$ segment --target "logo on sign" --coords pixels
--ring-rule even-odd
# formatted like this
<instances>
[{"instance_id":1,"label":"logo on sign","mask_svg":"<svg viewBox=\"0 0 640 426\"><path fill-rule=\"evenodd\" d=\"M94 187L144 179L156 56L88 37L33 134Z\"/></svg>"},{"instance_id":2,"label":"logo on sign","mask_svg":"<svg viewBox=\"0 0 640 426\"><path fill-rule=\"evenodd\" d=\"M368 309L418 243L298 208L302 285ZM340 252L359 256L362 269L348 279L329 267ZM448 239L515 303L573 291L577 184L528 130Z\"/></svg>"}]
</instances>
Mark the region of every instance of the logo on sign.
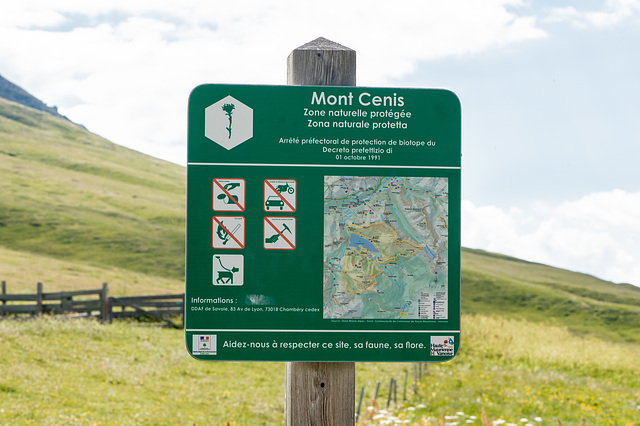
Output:
<instances>
[{"instance_id":1,"label":"logo on sign","mask_svg":"<svg viewBox=\"0 0 640 426\"><path fill-rule=\"evenodd\" d=\"M233 148L253 137L253 109L241 102L230 96L228 96L205 108L205 125L204 134L209 139L228 150Z\"/></svg>"},{"instance_id":2,"label":"logo on sign","mask_svg":"<svg viewBox=\"0 0 640 426\"><path fill-rule=\"evenodd\" d=\"M431 356L455 356L454 345L454 336L431 336L431 345L430 352Z\"/></svg>"},{"instance_id":3,"label":"logo on sign","mask_svg":"<svg viewBox=\"0 0 640 426\"><path fill-rule=\"evenodd\" d=\"M217 355L217 335L193 335L192 346L192 355Z\"/></svg>"}]
</instances>

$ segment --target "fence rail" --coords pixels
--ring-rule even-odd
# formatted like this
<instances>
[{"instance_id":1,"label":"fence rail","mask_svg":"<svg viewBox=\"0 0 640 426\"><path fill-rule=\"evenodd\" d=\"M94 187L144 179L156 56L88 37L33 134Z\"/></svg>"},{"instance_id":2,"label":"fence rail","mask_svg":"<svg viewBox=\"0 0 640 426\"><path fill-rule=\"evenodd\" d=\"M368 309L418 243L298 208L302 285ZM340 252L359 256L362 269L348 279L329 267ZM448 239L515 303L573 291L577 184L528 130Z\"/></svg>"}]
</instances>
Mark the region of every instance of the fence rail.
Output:
<instances>
[{"instance_id":1,"label":"fence rail","mask_svg":"<svg viewBox=\"0 0 640 426\"><path fill-rule=\"evenodd\" d=\"M100 318L104 322L110 322L118 318L144 317L163 322L172 327L179 328L184 326L184 294L173 294L142 296L110 297L108 293L108 283L103 283L102 289L65 292L58 292L44 293L42 283L37 283L36 294L7 294L6 282L2 281L0 297L0 316L15 315L28 315L35 316L65 314L83 315ZM176 324L170 319L178 315L181 319L181 324Z\"/></svg>"}]
</instances>

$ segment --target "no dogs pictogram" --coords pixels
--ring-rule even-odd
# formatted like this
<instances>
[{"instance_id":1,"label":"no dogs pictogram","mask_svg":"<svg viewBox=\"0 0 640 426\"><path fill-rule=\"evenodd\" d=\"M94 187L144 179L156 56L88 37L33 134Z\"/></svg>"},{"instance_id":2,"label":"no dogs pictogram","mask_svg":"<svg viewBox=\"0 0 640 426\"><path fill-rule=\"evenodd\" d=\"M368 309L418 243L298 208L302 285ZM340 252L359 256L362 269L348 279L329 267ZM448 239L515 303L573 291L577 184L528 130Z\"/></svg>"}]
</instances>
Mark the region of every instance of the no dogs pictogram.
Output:
<instances>
[{"instance_id":1,"label":"no dogs pictogram","mask_svg":"<svg viewBox=\"0 0 640 426\"><path fill-rule=\"evenodd\" d=\"M244 284L244 255L221 255L213 255L213 274L212 281L213 285L234 286L240 286Z\"/></svg>"}]
</instances>

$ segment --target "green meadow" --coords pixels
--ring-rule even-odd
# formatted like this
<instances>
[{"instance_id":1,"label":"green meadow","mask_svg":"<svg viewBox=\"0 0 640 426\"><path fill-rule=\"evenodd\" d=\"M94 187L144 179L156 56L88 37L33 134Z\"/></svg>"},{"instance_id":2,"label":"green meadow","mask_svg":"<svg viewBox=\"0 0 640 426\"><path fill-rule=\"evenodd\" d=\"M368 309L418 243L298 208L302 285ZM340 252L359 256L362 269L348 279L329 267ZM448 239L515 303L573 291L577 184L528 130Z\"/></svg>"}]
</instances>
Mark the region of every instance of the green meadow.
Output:
<instances>
[{"instance_id":1,"label":"green meadow","mask_svg":"<svg viewBox=\"0 0 640 426\"><path fill-rule=\"evenodd\" d=\"M284 417L284 363L197 362L186 353L182 331L137 323L123 322L105 325L89 320L47 318L35 320L0 320L0 350L3 355L0 380L0 424L13 425L31 424L46 425L74 424L93 425L149 425L198 424L267 425L282 424ZM574 335L568 328L477 314L463 314L463 346L458 356L447 363L429 365L418 382L414 382L414 365L402 363L357 363L356 368L356 397L365 389L359 424L436 424L454 416L480 425L483 412L494 421L523 425L520 419L529 419L531 424L578 425L583 421L591 425L636 425L640 416L640 345ZM388 383L393 377L398 383L396 400L387 407ZM373 401L377 381L381 383L377 403Z\"/></svg>"},{"instance_id":2,"label":"green meadow","mask_svg":"<svg viewBox=\"0 0 640 426\"><path fill-rule=\"evenodd\" d=\"M607 282L590 276L478 250L462 249L462 333L460 354L450 362L429 365L418 380L414 379L415 364L391 363L357 363L356 368L356 399L365 388L358 424L467 424L640 425L640 288ZM64 120L0 99L0 281L5 281L9 293L34 293L37 282L43 282L45 292L99 288L107 281L112 295L137 295L182 292L184 287L185 168L115 145ZM89 319L0 317L0 425L153 425L196 424L265 425L282 424L284 416L284 363L203 362L192 359L185 349L183 332L144 322L126 321L105 325ZM399 383L395 400L386 407L391 378ZM373 401L377 382L381 384L377 401Z\"/></svg>"}]
</instances>

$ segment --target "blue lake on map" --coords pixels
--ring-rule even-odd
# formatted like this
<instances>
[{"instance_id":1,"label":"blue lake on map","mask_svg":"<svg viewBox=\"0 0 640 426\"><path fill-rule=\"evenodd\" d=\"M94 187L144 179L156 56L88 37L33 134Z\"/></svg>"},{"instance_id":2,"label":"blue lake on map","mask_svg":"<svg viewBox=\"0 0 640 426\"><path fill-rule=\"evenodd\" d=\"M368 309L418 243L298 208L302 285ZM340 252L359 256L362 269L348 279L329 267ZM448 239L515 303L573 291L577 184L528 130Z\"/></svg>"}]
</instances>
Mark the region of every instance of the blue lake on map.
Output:
<instances>
[{"instance_id":1,"label":"blue lake on map","mask_svg":"<svg viewBox=\"0 0 640 426\"><path fill-rule=\"evenodd\" d=\"M361 236L356 234L350 233L349 246L355 249L361 250L361 247L367 250L372 253L380 255L380 251L375 247L371 241Z\"/></svg>"}]
</instances>

